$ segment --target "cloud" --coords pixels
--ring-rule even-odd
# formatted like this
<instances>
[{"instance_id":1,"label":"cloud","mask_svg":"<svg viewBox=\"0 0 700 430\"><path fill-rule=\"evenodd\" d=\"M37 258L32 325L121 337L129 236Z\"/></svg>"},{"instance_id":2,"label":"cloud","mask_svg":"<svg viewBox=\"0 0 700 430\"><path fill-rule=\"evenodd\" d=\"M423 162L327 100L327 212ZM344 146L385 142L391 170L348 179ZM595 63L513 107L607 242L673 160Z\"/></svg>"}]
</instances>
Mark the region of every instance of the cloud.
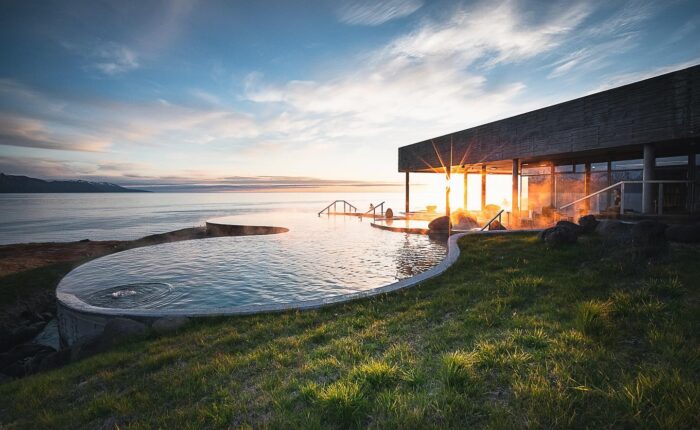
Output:
<instances>
[{"instance_id":1,"label":"cloud","mask_svg":"<svg viewBox=\"0 0 700 430\"><path fill-rule=\"evenodd\" d=\"M700 56L695 58L695 59L666 66L657 67L649 69L635 71L626 73L619 73L605 76L601 79L604 83L594 88L594 89L588 93L591 94L636 82L664 74L694 66L700 64Z\"/></svg>"},{"instance_id":2,"label":"cloud","mask_svg":"<svg viewBox=\"0 0 700 430\"><path fill-rule=\"evenodd\" d=\"M85 68L89 70L93 70L107 76L113 76L122 74L136 69L140 66L138 56L135 51L123 45L113 42L98 41L91 43L83 43L77 44L69 42L63 42L61 45L68 51L83 58L86 61Z\"/></svg>"},{"instance_id":3,"label":"cloud","mask_svg":"<svg viewBox=\"0 0 700 430\"><path fill-rule=\"evenodd\" d=\"M353 71L318 81L290 81L281 85L267 84L258 73L246 79L246 98L254 102L282 106L286 115L277 122L304 123L294 132L303 134L306 141L369 142L378 139L386 143L403 142L446 132L472 124L476 124L527 108L526 104L516 104L512 101L520 95L525 87L520 81L497 85L489 83L483 71L498 65L525 61L558 45L562 37L574 30L588 16L589 10L583 6L574 6L553 12L547 18L537 23L529 23L514 2L505 1L495 5L490 3L471 9L459 9L446 21L424 23L413 32L397 38L359 60L363 65Z\"/></svg>"},{"instance_id":4,"label":"cloud","mask_svg":"<svg viewBox=\"0 0 700 430\"><path fill-rule=\"evenodd\" d=\"M547 77L551 79L586 74L607 67L621 55L631 50L637 46L641 37L643 24L652 17L656 10L654 5L650 3L636 0L626 2L619 10L614 11L607 17L585 28L569 40L563 54L560 58L549 65L552 69Z\"/></svg>"},{"instance_id":5,"label":"cloud","mask_svg":"<svg viewBox=\"0 0 700 430\"><path fill-rule=\"evenodd\" d=\"M24 175L43 179L48 178L75 178L94 172L94 167L88 164L62 159L56 159L37 157L16 157L0 156L0 172L13 175Z\"/></svg>"},{"instance_id":6,"label":"cloud","mask_svg":"<svg viewBox=\"0 0 700 430\"><path fill-rule=\"evenodd\" d=\"M93 56L97 61L91 66L106 75L112 76L128 72L139 67L139 64L136 53L124 46L110 43L99 47L94 51Z\"/></svg>"},{"instance_id":7,"label":"cloud","mask_svg":"<svg viewBox=\"0 0 700 430\"><path fill-rule=\"evenodd\" d=\"M597 44L593 44L582 48L567 55L550 65L554 67L547 77L550 78L556 78L569 75L573 73L588 73L595 70L599 70L610 64L608 60L632 49L637 43L634 37L627 35L620 38Z\"/></svg>"},{"instance_id":8,"label":"cloud","mask_svg":"<svg viewBox=\"0 0 700 430\"><path fill-rule=\"evenodd\" d=\"M58 131L50 130L43 122L31 119L0 114L0 145L22 147L47 149L94 152L104 151L110 144L105 140L84 135Z\"/></svg>"},{"instance_id":9,"label":"cloud","mask_svg":"<svg viewBox=\"0 0 700 430\"><path fill-rule=\"evenodd\" d=\"M250 115L221 107L205 108L170 103L166 101L142 102L129 102L95 98L85 98L41 92L15 81L1 80L0 93L7 104L13 108L11 113L0 112L0 145L79 151L104 151L117 145L135 145L142 146L186 144L201 145L224 140L231 142L257 137L261 132L256 120Z\"/></svg>"},{"instance_id":10,"label":"cloud","mask_svg":"<svg viewBox=\"0 0 700 430\"><path fill-rule=\"evenodd\" d=\"M391 20L405 17L412 14L416 11L421 8L423 4L423 0L355 0L343 2L337 11L338 17L341 22L352 25L364 25L373 26L380 25Z\"/></svg>"}]
</instances>

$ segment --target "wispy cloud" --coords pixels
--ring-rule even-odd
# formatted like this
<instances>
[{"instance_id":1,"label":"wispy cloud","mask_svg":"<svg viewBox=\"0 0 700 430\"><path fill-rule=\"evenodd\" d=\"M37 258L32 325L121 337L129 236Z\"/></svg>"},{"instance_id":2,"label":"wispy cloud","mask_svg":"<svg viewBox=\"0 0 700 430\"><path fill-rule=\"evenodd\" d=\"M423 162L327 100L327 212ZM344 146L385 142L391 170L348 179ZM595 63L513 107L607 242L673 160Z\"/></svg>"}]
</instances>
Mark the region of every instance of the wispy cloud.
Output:
<instances>
[{"instance_id":1,"label":"wispy cloud","mask_svg":"<svg viewBox=\"0 0 700 430\"><path fill-rule=\"evenodd\" d=\"M62 46L71 53L78 55L86 61L85 68L89 70L94 70L106 76L113 76L122 74L136 69L140 66L138 56L135 51L123 45L113 42L105 42L100 41L90 44L77 44L69 42L63 42Z\"/></svg>"},{"instance_id":2,"label":"wispy cloud","mask_svg":"<svg viewBox=\"0 0 700 430\"><path fill-rule=\"evenodd\" d=\"M73 133L69 131L52 130L47 127L44 122L32 119L0 114L0 145L33 148L75 151L96 152L105 150L110 144L107 140L89 136L82 133Z\"/></svg>"},{"instance_id":3,"label":"wispy cloud","mask_svg":"<svg viewBox=\"0 0 700 430\"><path fill-rule=\"evenodd\" d=\"M349 0L342 3L337 12L339 20L344 23L354 25L364 25L373 26L380 25L391 20L405 17L414 13L423 6L423 0Z\"/></svg>"},{"instance_id":4,"label":"wispy cloud","mask_svg":"<svg viewBox=\"0 0 700 430\"><path fill-rule=\"evenodd\" d=\"M590 93L594 93L617 87L664 74L694 66L700 64L700 55L694 59L687 61L670 65L624 73L619 73L605 76L602 80L604 83L594 88Z\"/></svg>"},{"instance_id":5,"label":"wispy cloud","mask_svg":"<svg viewBox=\"0 0 700 430\"><path fill-rule=\"evenodd\" d=\"M648 1L636 0L629 0L616 10L612 11L608 16L585 28L568 40L558 59L550 64L551 70L547 77L551 79L565 77L570 78L606 68L621 55L637 47L642 35L643 24L653 17L659 6Z\"/></svg>"},{"instance_id":6,"label":"wispy cloud","mask_svg":"<svg viewBox=\"0 0 700 430\"><path fill-rule=\"evenodd\" d=\"M575 29L589 13L587 7L576 6L560 10L536 24L528 23L516 4L507 1L495 5L490 3L475 9L455 11L447 21L427 22L409 34L399 37L364 57L362 68L321 81L290 81L282 85L265 84L258 74L247 81L247 98L258 103L279 104L289 110L287 117L308 122L307 137L342 141L349 139L368 141L373 139L409 141L492 119L528 107L512 102L524 88L524 83L515 82L499 85L489 85L482 68L526 60L557 46L561 37ZM323 119L314 123L310 118Z\"/></svg>"}]
</instances>

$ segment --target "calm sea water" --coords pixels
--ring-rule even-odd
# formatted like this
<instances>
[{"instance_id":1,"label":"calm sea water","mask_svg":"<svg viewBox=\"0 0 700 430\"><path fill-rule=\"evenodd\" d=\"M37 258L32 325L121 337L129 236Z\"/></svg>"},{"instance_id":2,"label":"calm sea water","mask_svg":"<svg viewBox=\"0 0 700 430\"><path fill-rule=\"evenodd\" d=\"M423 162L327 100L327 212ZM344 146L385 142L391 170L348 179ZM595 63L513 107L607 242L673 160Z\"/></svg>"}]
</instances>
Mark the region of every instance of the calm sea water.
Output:
<instances>
[{"instance_id":1,"label":"calm sea water","mask_svg":"<svg viewBox=\"0 0 700 430\"><path fill-rule=\"evenodd\" d=\"M164 193L100 194L0 194L0 244L31 242L72 241L85 239L96 240L117 240L134 239L150 234L161 233L177 229L201 225L209 218L231 215L253 215L273 211L314 213L335 199L345 199L362 209L385 200L395 211L403 207L403 194L399 193L197 193Z\"/></svg>"}]
</instances>

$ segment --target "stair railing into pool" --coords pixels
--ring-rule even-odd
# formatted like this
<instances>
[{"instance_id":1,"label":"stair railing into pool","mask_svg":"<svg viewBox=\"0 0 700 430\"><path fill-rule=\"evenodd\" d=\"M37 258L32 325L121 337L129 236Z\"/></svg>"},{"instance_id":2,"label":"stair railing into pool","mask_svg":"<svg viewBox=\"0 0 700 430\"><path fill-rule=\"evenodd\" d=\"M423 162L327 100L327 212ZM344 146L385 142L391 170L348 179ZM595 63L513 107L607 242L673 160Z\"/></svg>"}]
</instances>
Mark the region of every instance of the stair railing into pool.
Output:
<instances>
[{"instance_id":1,"label":"stair railing into pool","mask_svg":"<svg viewBox=\"0 0 700 430\"><path fill-rule=\"evenodd\" d=\"M480 231L483 231L487 229L491 224L491 223L497 219L498 219L499 224L501 221L501 216L504 211L504 209L502 209L493 217L482 227Z\"/></svg>"},{"instance_id":2,"label":"stair railing into pool","mask_svg":"<svg viewBox=\"0 0 700 430\"><path fill-rule=\"evenodd\" d=\"M325 208L318 212L319 218L325 211L329 216L331 213L330 208L333 207L333 213L337 213L337 203L343 203L343 213L349 213L348 208L352 210L355 214L357 212L357 208L345 200L337 200L332 202Z\"/></svg>"},{"instance_id":3,"label":"stair railing into pool","mask_svg":"<svg viewBox=\"0 0 700 430\"><path fill-rule=\"evenodd\" d=\"M384 209L385 201L382 201L382 202L376 205L372 205L372 207L367 211L362 215L370 214L368 213L372 212L373 216L373 218L377 218L376 212L378 208L381 208L380 213L382 217L384 214Z\"/></svg>"}]
</instances>

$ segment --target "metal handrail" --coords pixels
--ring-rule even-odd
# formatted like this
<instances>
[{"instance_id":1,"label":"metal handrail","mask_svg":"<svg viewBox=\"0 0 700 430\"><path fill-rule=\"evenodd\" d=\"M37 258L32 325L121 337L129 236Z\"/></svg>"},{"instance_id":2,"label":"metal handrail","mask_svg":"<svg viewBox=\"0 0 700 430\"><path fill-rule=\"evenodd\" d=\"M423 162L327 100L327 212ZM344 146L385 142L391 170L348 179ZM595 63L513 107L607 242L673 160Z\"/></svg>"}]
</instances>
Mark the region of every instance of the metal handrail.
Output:
<instances>
[{"instance_id":1,"label":"metal handrail","mask_svg":"<svg viewBox=\"0 0 700 430\"><path fill-rule=\"evenodd\" d=\"M501 216L504 211L504 209L501 209L498 213L485 224L480 230L481 231L483 231L490 226L490 224L498 218L499 224L501 221Z\"/></svg>"},{"instance_id":2,"label":"metal handrail","mask_svg":"<svg viewBox=\"0 0 700 430\"><path fill-rule=\"evenodd\" d=\"M375 205L370 209L363 213L365 214L362 215L365 215L371 212L373 213L373 217L376 218L376 212L377 208L381 207L381 211L380 214L383 215L384 215L384 207L385 201L382 201L380 204L376 205Z\"/></svg>"},{"instance_id":3,"label":"metal handrail","mask_svg":"<svg viewBox=\"0 0 700 430\"><path fill-rule=\"evenodd\" d=\"M620 181L616 183L597 191L560 207L559 206L559 210L562 210L590 198L619 186L624 190L624 184L635 184L654 183L658 184L671 183L692 183L695 181L681 180L631 180L629 181Z\"/></svg>"},{"instance_id":4,"label":"metal handrail","mask_svg":"<svg viewBox=\"0 0 700 430\"><path fill-rule=\"evenodd\" d=\"M337 203L343 203L343 213L347 213L347 207L351 208L354 212L358 212L356 207L345 200L337 200L333 202L332 202L327 206L325 208L318 212L318 216L322 216L323 212L327 212L329 215L331 206L335 207L334 208L334 212L337 212Z\"/></svg>"}]
</instances>

